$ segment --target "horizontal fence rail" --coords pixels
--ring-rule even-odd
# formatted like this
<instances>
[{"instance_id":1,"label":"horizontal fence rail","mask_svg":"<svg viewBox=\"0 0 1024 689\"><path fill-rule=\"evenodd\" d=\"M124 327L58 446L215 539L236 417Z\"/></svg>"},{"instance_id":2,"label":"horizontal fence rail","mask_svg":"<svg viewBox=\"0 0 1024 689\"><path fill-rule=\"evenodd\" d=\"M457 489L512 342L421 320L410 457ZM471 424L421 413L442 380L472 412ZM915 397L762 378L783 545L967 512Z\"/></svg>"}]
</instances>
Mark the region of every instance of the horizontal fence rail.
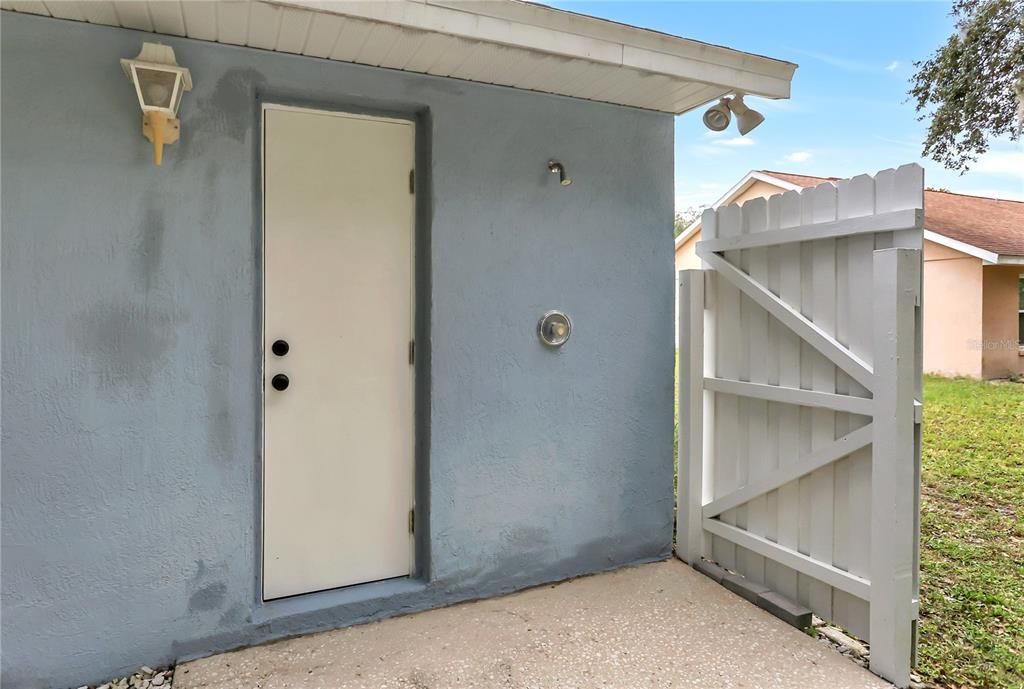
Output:
<instances>
[{"instance_id":1,"label":"horizontal fence rail","mask_svg":"<svg viewBox=\"0 0 1024 689\"><path fill-rule=\"evenodd\" d=\"M678 303L679 355L679 446L677 551L691 565L708 559L808 608L871 642L870 669L901 687L908 686L916 631L918 568L921 360L921 254L923 246L923 170L912 165L704 212L697 252L705 268L680 272Z\"/></svg>"}]
</instances>

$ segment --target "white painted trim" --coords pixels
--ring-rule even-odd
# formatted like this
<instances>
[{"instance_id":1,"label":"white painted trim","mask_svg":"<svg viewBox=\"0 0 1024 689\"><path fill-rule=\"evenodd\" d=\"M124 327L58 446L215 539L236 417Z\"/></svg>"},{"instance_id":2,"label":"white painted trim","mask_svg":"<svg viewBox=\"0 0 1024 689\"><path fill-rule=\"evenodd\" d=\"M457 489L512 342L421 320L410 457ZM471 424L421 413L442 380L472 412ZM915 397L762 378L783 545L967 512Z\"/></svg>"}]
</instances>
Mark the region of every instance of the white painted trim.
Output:
<instances>
[{"instance_id":1,"label":"white painted trim","mask_svg":"<svg viewBox=\"0 0 1024 689\"><path fill-rule=\"evenodd\" d=\"M806 188L800 185L786 181L763 172L754 170L751 174L756 179L782 187L785 191L801 191Z\"/></svg>"},{"instance_id":2,"label":"white painted trim","mask_svg":"<svg viewBox=\"0 0 1024 689\"><path fill-rule=\"evenodd\" d=\"M778 187L783 191L800 191L803 187L777 178L757 170L751 170L736 184L726 192L713 204L709 208L716 209L731 202L736 196L745 191L756 181L761 181ZM675 248L677 249L694 234L701 229L701 218L697 217L675 240Z\"/></svg>"},{"instance_id":3,"label":"white painted trim","mask_svg":"<svg viewBox=\"0 0 1024 689\"><path fill-rule=\"evenodd\" d=\"M923 231L924 239L980 259L986 263L995 264L1000 262L1000 256L996 253L985 250L981 248L946 236L926 228Z\"/></svg>"},{"instance_id":4,"label":"white painted trim","mask_svg":"<svg viewBox=\"0 0 1024 689\"><path fill-rule=\"evenodd\" d=\"M738 545L848 593L863 600L869 600L871 585L868 580L814 559L797 551L780 545L763 537L715 519L703 519L704 529L717 536Z\"/></svg>"},{"instance_id":5,"label":"white painted trim","mask_svg":"<svg viewBox=\"0 0 1024 689\"><path fill-rule=\"evenodd\" d=\"M706 551L706 538L702 526L701 506L711 497L710 485L705 478L704 467L704 411L705 396L703 385L705 368L704 333L705 305L705 270L686 270L678 272L678 309L679 361L678 391L680 430L680 440L678 450L677 515L677 547L680 557L689 564L695 564Z\"/></svg>"},{"instance_id":6,"label":"white painted trim","mask_svg":"<svg viewBox=\"0 0 1024 689\"><path fill-rule=\"evenodd\" d=\"M811 473L869 445L873 438L873 430L870 423L843 436L832 443L809 454L801 456L794 464L781 466L771 472L735 491L703 505L702 513L705 518L715 517L727 511Z\"/></svg>"},{"instance_id":7,"label":"white painted trim","mask_svg":"<svg viewBox=\"0 0 1024 689\"><path fill-rule=\"evenodd\" d=\"M394 118L333 110L328 110L273 103L263 103L262 107L264 111L273 110L298 112L310 114L352 119L382 122L415 127L414 121L410 119Z\"/></svg>"},{"instance_id":8,"label":"white painted trim","mask_svg":"<svg viewBox=\"0 0 1024 689\"><path fill-rule=\"evenodd\" d=\"M868 398L809 390L776 385L749 382L710 377L706 377L703 382L704 389L712 392L782 403L827 409L868 416L873 414L872 400Z\"/></svg>"},{"instance_id":9,"label":"white painted trim","mask_svg":"<svg viewBox=\"0 0 1024 689\"><path fill-rule=\"evenodd\" d=\"M900 687L908 687L913 649L913 618L912 601L915 597L916 541L916 493L906 487L916 485L918 468L915 461L916 429L914 408L915 394L915 366L907 363L915 361L916 337L916 302L920 286L922 253L920 249L893 248L875 251L873 255L873 283L875 374L878 380L875 389L876 412L871 460L872 506L869 521L871 530L870 569L871 582L869 636L872 646L870 669Z\"/></svg>"},{"instance_id":10,"label":"white painted trim","mask_svg":"<svg viewBox=\"0 0 1024 689\"><path fill-rule=\"evenodd\" d=\"M265 0L270 4L324 13L337 14L424 31L440 33L469 40L503 45L570 58L625 67L711 85L721 85L750 94L774 98L789 98L794 64L582 15L567 17L565 12L537 4L431 0L393 0L389 2L324 2L320 0Z\"/></svg>"},{"instance_id":11,"label":"white painted trim","mask_svg":"<svg viewBox=\"0 0 1024 689\"><path fill-rule=\"evenodd\" d=\"M701 219L699 218L694 221L677 236L675 240L675 249L679 248L692 236L701 229Z\"/></svg>"},{"instance_id":12,"label":"white painted trim","mask_svg":"<svg viewBox=\"0 0 1024 689\"><path fill-rule=\"evenodd\" d=\"M904 209L888 212L854 217L825 222L806 224L793 227L725 237L700 242L699 248L707 252L719 252L770 246L821 239L851 236L860 234L892 231L893 232L920 229L924 212L920 209Z\"/></svg>"}]
</instances>

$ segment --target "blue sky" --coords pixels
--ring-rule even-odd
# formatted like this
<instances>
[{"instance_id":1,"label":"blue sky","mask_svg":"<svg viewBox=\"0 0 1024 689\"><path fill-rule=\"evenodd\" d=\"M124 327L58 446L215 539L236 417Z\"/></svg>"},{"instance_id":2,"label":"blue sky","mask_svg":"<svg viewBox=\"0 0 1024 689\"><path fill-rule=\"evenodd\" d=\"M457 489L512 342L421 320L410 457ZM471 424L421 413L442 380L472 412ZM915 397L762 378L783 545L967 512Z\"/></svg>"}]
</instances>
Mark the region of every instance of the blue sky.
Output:
<instances>
[{"instance_id":1,"label":"blue sky","mask_svg":"<svg viewBox=\"0 0 1024 689\"><path fill-rule=\"evenodd\" d=\"M734 124L725 132L712 136L701 123L702 108L676 118L675 179L677 209L712 203L751 169L769 169L824 176L850 176L916 161L926 167L926 185L959 192L1024 200L1024 146L1000 141L964 176L920 156L927 123L917 121L915 110L906 95L914 61L927 58L954 29L947 2L649 2L643 1L549 2L545 4L798 63L789 102L748 98L748 105L765 113L766 121L746 137L739 137Z\"/></svg>"}]
</instances>

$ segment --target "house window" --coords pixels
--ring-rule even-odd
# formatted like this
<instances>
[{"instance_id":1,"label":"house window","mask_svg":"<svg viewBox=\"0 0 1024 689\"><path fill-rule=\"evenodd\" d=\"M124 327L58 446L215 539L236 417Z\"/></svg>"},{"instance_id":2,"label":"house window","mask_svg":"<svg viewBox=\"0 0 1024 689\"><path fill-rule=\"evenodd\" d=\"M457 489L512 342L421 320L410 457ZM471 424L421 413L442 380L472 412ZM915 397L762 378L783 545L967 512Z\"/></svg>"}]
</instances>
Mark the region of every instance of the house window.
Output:
<instances>
[{"instance_id":1,"label":"house window","mask_svg":"<svg viewBox=\"0 0 1024 689\"><path fill-rule=\"evenodd\" d=\"M1024 348L1024 275L1022 275L1019 280L1018 324L1018 339L1020 348Z\"/></svg>"}]
</instances>

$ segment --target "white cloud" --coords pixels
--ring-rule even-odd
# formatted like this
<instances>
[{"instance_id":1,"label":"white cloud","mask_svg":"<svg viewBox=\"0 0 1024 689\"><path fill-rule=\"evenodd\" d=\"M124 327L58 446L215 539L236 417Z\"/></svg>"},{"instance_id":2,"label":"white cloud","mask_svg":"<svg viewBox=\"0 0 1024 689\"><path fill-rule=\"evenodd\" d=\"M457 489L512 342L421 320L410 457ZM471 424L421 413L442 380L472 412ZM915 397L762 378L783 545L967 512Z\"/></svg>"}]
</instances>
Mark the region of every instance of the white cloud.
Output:
<instances>
[{"instance_id":1,"label":"white cloud","mask_svg":"<svg viewBox=\"0 0 1024 689\"><path fill-rule=\"evenodd\" d=\"M971 172L1002 175L1007 175L1024 178L1024 151L991 151L981 156L971 167Z\"/></svg>"},{"instance_id":2,"label":"white cloud","mask_svg":"<svg viewBox=\"0 0 1024 689\"><path fill-rule=\"evenodd\" d=\"M786 160L790 162L802 163L808 161L812 156L811 152L805 151L795 151L785 156Z\"/></svg>"},{"instance_id":3,"label":"white cloud","mask_svg":"<svg viewBox=\"0 0 1024 689\"><path fill-rule=\"evenodd\" d=\"M968 188L951 188L950 191L963 194L991 198L1021 201L1024 201L1024 189L988 188L966 189Z\"/></svg>"},{"instance_id":4,"label":"white cloud","mask_svg":"<svg viewBox=\"0 0 1024 689\"><path fill-rule=\"evenodd\" d=\"M834 55L801 49L791 48L793 52L805 55L841 70L851 72L870 72L875 71L878 67L877 63L873 63L857 59L852 59Z\"/></svg>"},{"instance_id":5,"label":"white cloud","mask_svg":"<svg viewBox=\"0 0 1024 689\"><path fill-rule=\"evenodd\" d=\"M901 64L898 60L893 60L884 65L873 61L834 55L796 48L789 48L794 52L805 55L838 69L849 72L862 73L876 72L880 67L891 72L896 70Z\"/></svg>"},{"instance_id":6,"label":"white cloud","mask_svg":"<svg viewBox=\"0 0 1024 689\"><path fill-rule=\"evenodd\" d=\"M921 141L913 137L899 138L895 138L883 136L875 136L877 140L887 144L903 147L908 147L920 150L921 145Z\"/></svg>"},{"instance_id":7,"label":"white cloud","mask_svg":"<svg viewBox=\"0 0 1024 689\"><path fill-rule=\"evenodd\" d=\"M753 139L748 137L737 136L727 139L716 139L713 143L717 145L728 146L752 146L757 142Z\"/></svg>"}]
</instances>

